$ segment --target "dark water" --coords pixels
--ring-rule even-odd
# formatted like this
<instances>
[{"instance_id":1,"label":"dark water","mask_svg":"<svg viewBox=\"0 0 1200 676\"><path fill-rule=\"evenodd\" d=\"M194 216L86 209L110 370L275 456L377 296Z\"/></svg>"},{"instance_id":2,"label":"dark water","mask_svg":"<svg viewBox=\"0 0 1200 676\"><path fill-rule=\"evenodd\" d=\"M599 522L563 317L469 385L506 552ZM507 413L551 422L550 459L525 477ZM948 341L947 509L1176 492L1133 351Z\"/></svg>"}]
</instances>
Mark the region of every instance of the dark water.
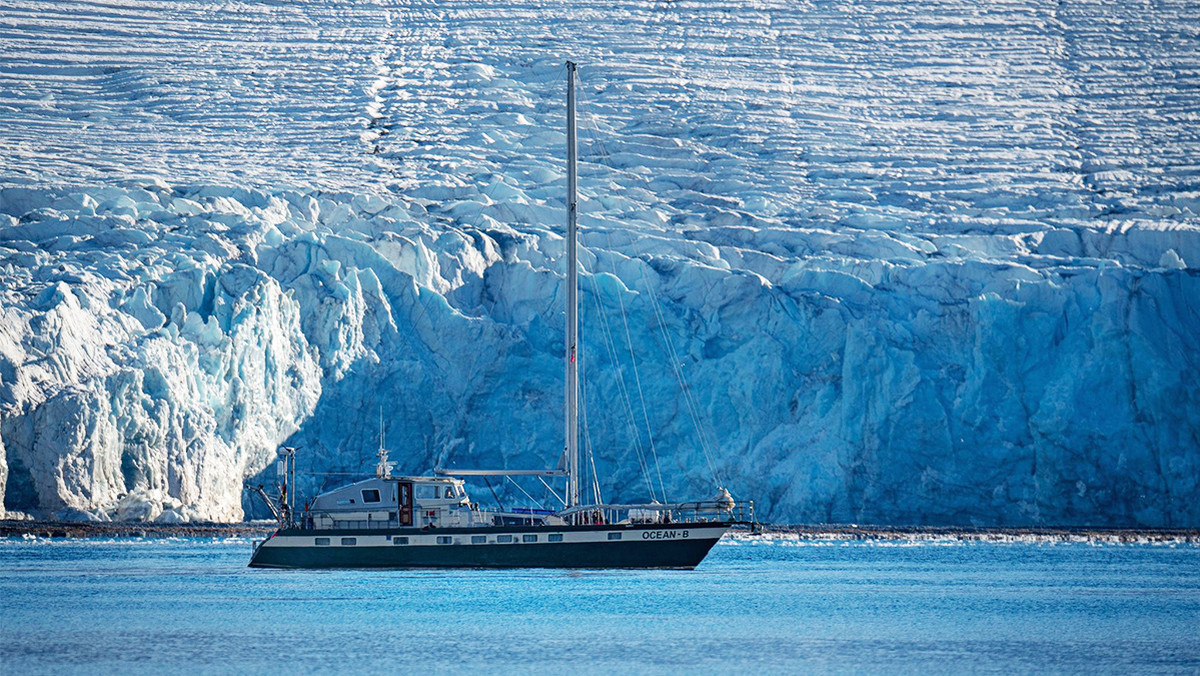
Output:
<instances>
[{"instance_id":1,"label":"dark water","mask_svg":"<svg viewBox=\"0 0 1200 676\"><path fill-rule=\"evenodd\" d=\"M697 571L469 571L300 572L247 569L250 541L201 539L24 541L0 539L0 673L398 673L759 673L826 672L947 673L979 672L1200 673L1200 546L1007 543L807 543L795 540L724 540Z\"/></svg>"}]
</instances>

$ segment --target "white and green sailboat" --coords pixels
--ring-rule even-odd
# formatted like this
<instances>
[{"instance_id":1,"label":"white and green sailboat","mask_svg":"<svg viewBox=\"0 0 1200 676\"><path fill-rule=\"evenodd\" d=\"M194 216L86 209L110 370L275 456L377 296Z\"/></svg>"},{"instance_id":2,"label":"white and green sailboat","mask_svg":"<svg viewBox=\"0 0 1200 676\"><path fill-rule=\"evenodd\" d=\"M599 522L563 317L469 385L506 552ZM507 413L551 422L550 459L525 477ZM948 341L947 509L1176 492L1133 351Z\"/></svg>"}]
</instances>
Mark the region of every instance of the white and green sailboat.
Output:
<instances>
[{"instance_id":1,"label":"white and green sailboat","mask_svg":"<svg viewBox=\"0 0 1200 676\"><path fill-rule=\"evenodd\" d=\"M578 275L575 83L576 64L567 62L567 318L564 357L566 373L565 463L557 470L490 470L438 471L435 476L393 476L382 442L376 476L316 496L302 514L295 514L291 477L294 473L294 455L286 456L285 486L276 511L281 527L264 541L255 543L251 567L304 568L505 567L620 568L694 568L730 527L738 523L755 525L752 502L737 504L723 487L712 500L662 504L597 504L581 500L578 409ZM566 478L565 506L561 510L483 509L465 493L465 476L531 476Z\"/></svg>"}]
</instances>

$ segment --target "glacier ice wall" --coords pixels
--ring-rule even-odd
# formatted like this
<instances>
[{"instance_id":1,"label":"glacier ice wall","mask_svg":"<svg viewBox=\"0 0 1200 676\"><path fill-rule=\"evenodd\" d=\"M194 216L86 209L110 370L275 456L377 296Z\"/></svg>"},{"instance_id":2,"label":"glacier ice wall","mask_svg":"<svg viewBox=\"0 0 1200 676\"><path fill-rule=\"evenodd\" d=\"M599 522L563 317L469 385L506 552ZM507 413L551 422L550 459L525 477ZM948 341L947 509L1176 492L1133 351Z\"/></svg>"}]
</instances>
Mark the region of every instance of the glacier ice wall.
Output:
<instances>
[{"instance_id":1,"label":"glacier ice wall","mask_svg":"<svg viewBox=\"0 0 1200 676\"><path fill-rule=\"evenodd\" d=\"M715 449L716 474L740 494L757 496L768 518L786 520L987 523L1112 523L1174 524L1194 522L1200 408L1192 378L1200 345L1197 275L1189 270L1084 260L1039 269L1015 262L986 262L916 247L873 261L806 253L866 247L859 235L799 229L770 233L771 248L804 252L749 266L746 238L764 234L737 228L698 229L675 241L596 226L584 235L583 322L588 433L609 498L642 500L658 487L637 470L649 442L641 415L623 408L638 366L650 424L668 497L707 493L711 475L669 361L678 358ZM307 491L370 472L380 410L401 471L422 472L435 465L537 467L553 464L561 446L561 237L551 230L431 226L402 201L358 207L317 194L158 186L89 193L35 194L48 205L29 209L0 232L10 259L4 308L4 442L9 471L6 500L12 509L104 518L229 519L241 516L241 481L267 467L277 444L301 446ZM1059 255L1057 240L1036 234L1013 241L1030 258ZM1157 246L1197 256L1195 235L1148 232ZM25 190L0 191L3 209ZM337 228L323 224L321 214L336 214Z\"/></svg>"},{"instance_id":2,"label":"glacier ice wall","mask_svg":"<svg viewBox=\"0 0 1200 676\"><path fill-rule=\"evenodd\" d=\"M320 395L320 369L302 331L300 305L273 278L238 260L239 246L205 228L196 238L172 236L200 205L194 201L161 197L161 187L68 194L5 227L5 245L28 247L28 254L8 257L3 332L5 370L3 435L10 474L7 483L23 493L16 504L50 513L130 518L226 520L241 513L241 475L258 471L274 456L275 447L307 417ZM252 214L238 202L239 217L259 218L256 235L275 221L278 200ZM0 199L0 209L20 203L29 191L9 190ZM161 228L131 227L139 213Z\"/></svg>"},{"instance_id":3,"label":"glacier ice wall","mask_svg":"<svg viewBox=\"0 0 1200 676\"><path fill-rule=\"evenodd\" d=\"M276 5L211 5L201 0L115 7L22 0L0 8L6 29L0 81L0 509L50 516L174 520L242 518L242 481L268 482L276 446L298 445L305 492L371 473L380 411L398 469L553 465L561 447L563 57L581 61L584 362L587 435L608 499L709 495L713 475L771 520L967 524L1198 525L1200 311L1199 73L1194 65L1200 16L1186 1L1136 7L1092 2L758 2L732 12L714 2L607 4L576 13L545 3L456 1L437 12L404 3L301 2Z\"/></svg>"}]
</instances>

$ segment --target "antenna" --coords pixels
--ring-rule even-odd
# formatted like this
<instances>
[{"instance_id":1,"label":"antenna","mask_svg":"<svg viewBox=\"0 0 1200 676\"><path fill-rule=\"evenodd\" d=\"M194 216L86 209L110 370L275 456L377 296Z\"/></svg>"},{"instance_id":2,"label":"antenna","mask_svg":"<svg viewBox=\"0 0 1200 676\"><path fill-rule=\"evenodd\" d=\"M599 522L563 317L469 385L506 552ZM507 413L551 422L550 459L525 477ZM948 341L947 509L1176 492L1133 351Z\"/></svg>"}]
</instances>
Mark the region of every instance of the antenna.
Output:
<instances>
[{"instance_id":1,"label":"antenna","mask_svg":"<svg viewBox=\"0 0 1200 676\"><path fill-rule=\"evenodd\" d=\"M376 470L376 476L381 479L387 479L391 477L391 471L395 464L388 462L388 452L386 448L385 449L382 405L379 406L379 440L378 457L379 459Z\"/></svg>"}]
</instances>

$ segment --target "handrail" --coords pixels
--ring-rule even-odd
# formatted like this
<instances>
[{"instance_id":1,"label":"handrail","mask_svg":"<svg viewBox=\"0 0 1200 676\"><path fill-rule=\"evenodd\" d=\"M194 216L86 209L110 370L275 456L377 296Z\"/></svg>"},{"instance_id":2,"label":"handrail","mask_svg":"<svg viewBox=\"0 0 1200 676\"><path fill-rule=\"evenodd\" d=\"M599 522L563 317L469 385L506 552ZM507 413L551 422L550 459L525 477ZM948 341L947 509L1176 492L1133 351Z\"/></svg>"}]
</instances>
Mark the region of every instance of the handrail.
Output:
<instances>
[{"instance_id":1,"label":"handrail","mask_svg":"<svg viewBox=\"0 0 1200 676\"><path fill-rule=\"evenodd\" d=\"M597 509L604 509L627 510L633 509L657 511L686 510L694 510L732 511L742 504L753 506L753 501L748 501L744 503L735 503L712 500L710 501L694 501L671 503L661 503L657 502L647 503L607 504L579 505L560 511L559 514L566 514Z\"/></svg>"},{"instance_id":2,"label":"handrail","mask_svg":"<svg viewBox=\"0 0 1200 676\"><path fill-rule=\"evenodd\" d=\"M692 522L703 522L757 525L753 501L734 503L727 501L695 501L676 503L623 504L610 504L578 506L558 513L569 522L588 524L629 524Z\"/></svg>"},{"instance_id":3,"label":"handrail","mask_svg":"<svg viewBox=\"0 0 1200 676\"><path fill-rule=\"evenodd\" d=\"M707 523L743 524L757 527L754 501L746 501L732 504L727 501L695 501L675 503L615 504L580 505L555 513L569 524L580 525L610 525L695 522ZM310 512L303 519L298 519L294 526L305 530L318 529L329 529L382 530L402 527L398 519L338 519L334 512ZM520 516L535 516L532 512ZM518 516L517 512L508 513Z\"/></svg>"}]
</instances>

